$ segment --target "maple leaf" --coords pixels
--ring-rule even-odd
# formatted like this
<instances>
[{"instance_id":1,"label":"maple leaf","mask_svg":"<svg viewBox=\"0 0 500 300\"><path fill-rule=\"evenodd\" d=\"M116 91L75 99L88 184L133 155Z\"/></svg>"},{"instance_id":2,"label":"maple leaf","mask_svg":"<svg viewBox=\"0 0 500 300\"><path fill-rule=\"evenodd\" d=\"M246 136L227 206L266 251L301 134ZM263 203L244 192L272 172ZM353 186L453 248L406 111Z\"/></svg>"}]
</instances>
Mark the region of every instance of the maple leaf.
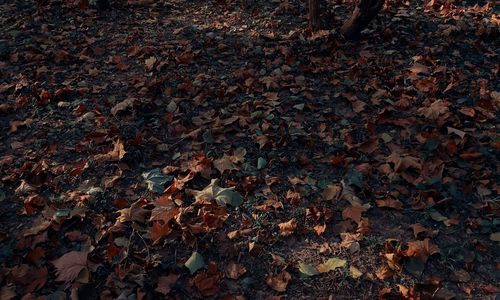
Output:
<instances>
[{"instance_id":1,"label":"maple leaf","mask_svg":"<svg viewBox=\"0 0 500 300\"><path fill-rule=\"evenodd\" d=\"M120 216L116 219L116 223L122 223L134 221L139 223L143 223L146 221L146 217L149 212L149 211L143 208L147 203L145 199L139 199L131 205L131 207L119 210Z\"/></svg>"},{"instance_id":2,"label":"maple leaf","mask_svg":"<svg viewBox=\"0 0 500 300\"><path fill-rule=\"evenodd\" d=\"M231 279L237 280L241 275L245 274L247 270L246 269L242 264L238 264L234 262L230 262L230 263L226 265L225 271L226 277L227 277Z\"/></svg>"},{"instance_id":3,"label":"maple leaf","mask_svg":"<svg viewBox=\"0 0 500 300\"><path fill-rule=\"evenodd\" d=\"M99 162L108 161L118 161L122 159L125 155L127 152L125 151L123 142L119 139L113 143L114 147L110 152L103 154L98 154L94 156L94 159Z\"/></svg>"},{"instance_id":4,"label":"maple leaf","mask_svg":"<svg viewBox=\"0 0 500 300\"><path fill-rule=\"evenodd\" d=\"M371 207L368 205L364 205L362 206L358 204L355 204L350 207L345 208L342 212L342 215L343 219L350 219L356 222L356 223L360 223L361 219L362 213L368 210Z\"/></svg>"},{"instance_id":5,"label":"maple leaf","mask_svg":"<svg viewBox=\"0 0 500 300\"><path fill-rule=\"evenodd\" d=\"M153 244L156 244L162 237L166 236L171 233L173 229L171 228L169 224L162 224L159 222L153 222L153 224L151 228L151 237L153 241Z\"/></svg>"},{"instance_id":6,"label":"maple leaf","mask_svg":"<svg viewBox=\"0 0 500 300\"><path fill-rule=\"evenodd\" d=\"M210 184L201 191L193 190L187 191L194 195L197 202L202 203L208 201L215 200L218 205L226 205L228 204L235 207L240 205L243 201L243 197L239 193L234 190L234 187L228 188L223 188L219 186L219 179L213 179Z\"/></svg>"},{"instance_id":7,"label":"maple leaf","mask_svg":"<svg viewBox=\"0 0 500 300\"><path fill-rule=\"evenodd\" d=\"M56 281L60 281L71 282L77 278L80 274L87 266L87 260L88 252L74 251L65 254L57 260L52 261L52 263L56 269L56 274L57 276Z\"/></svg>"},{"instance_id":8,"label":"maple leaf","mask_svg":"<svg viewBox=\"0 0 500 300\"><path fill-rule=\"evenodd\" d=\"M235 149L232 155L224 154L222 158L218 159L213 162L214 166L218 169L220 173L222 173L226 170L233 170L237 169L236 163L237 164L244 162L246 153L246 149L240 147L236 149Z\"/></svg>"},{"instance_id":9,"label":"maple leaf","mask_svg":"<svg viewBox=\"0 0 500 300\"><path fill-rule=\"evenodd\" d=\"M266 283L274 290L279 292L283 292L286 291L287 286L292 277L291 276L287 271L284 271L277 275L278 276L274 276L268 275L266 278Z\"/></svg>"},{"instance_id":10,"label":"maple leaf","mask_svg":"<svg viewBox=\"0 0 500 300\"><path fill-rule=\"evenodd\" d=\"M166 224L172 219L179 215L180 211L175 204L173 200L170 195L163 195L158 198L155 202L155 208L153 208L149 221L162 221Z\"/></svg>"},{"instance_id":11,"label":"maple leaf","mask_svg":"<svg viewBox=\"0 0 500 300\"><path fill-rule=\"evenodd\" d=\"M297 222L295 218L290 219L292 220L278 224L280 231L281 235L284 236L288 236L292 234L295 230L297 226Z\"/></svg>"},{"instance_id":12,"label":"maple leaf","mask_svg":"<svg viewBox=\"0 0 500 300\"><path fill-rule=\"evenodd\" d=\"M443 100L437 100L432 103L429 107L422 107L418 109L419 114L426 117L428 119L432 120L436 120L442 115L446 114L449 110L448 106L451 104L447 101Z\"/></svg>"},{"instance_id":13,"label":"maple leaf","mask_svg":"<svg viewBox=\"0 0 500 300\"><path fill-rule=\"evenodd\" d=\"M218 159L213 162L214 166L221 174L225 172L223 171L230 170L237 170L237 168L236 166L231 159L231 157L224 154L224 156L222 158Z\"/></svg>"},{"instance_id":14,"label":"maple leaf","mask_svg":"<svg viewBox=\"0 0 500 300\"><path fill-rule=\"evenodd\" d=\"M194 284L201 294L206 297L215 295L218 291L219 291L220 287L218 283L221 275L217 274L219 273L213 274L209 272L203 272L196 275L193 280Z\"/></svg>"},{"instance_id":15,"label":"maple leaf","mask_svg":"<svg viewBox=\"0 0 500 300\"><path fill-rule=\"evenodd\" d=\"M429 256L440 253L440 251L439 247L431 242L429 238L427 238L422 241L418 240L416 241L412 241L408 242L408 249L406 252L407 256L413 256L421 258L425 262Z\"/></svg>"}]
</instances>

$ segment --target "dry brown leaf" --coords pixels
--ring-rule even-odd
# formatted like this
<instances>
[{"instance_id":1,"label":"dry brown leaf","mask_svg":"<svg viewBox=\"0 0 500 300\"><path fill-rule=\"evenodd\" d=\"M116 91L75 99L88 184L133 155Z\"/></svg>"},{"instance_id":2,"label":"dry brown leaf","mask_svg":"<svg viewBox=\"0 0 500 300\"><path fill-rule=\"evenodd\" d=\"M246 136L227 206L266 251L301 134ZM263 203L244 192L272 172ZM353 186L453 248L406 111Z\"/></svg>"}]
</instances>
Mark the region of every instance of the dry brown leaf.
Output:
<instances>
[{"instance_id":1,"label":"dry brown leaf","mask_svg":"<svg viewBox=\"0 0 500 300\"><path fill-rule=\"evenodd\" d=\"M198 274L194 277L193 282L196 287L202 295L206 297L214 295L220 290L219 283L220 275L216 273L217 274L212 274L208 272L203 272Z\"/></svg>"},{"instance_id":2,"label":"dry brown leaf","mask_svg":"<svg viewBox=\"0 0 500 300\"><path fill-rule=\"evenodd\" d=\"M71 282L76 279L79 275L87 266L87 260L88 252L72 251L67 253L58 259L51 262L56 269L57 281Z\"/></svg>"},{"instance_id":3,"label":"dry brown leaf","mask_svg":"<svg viewBox=\"0 0 500 300\"><path fill-rule=\"evenodd\" d=\"M413 231L415 238L418 238L418 234L426 232L425 233L429 232L429 230L430 229L426 228L419 223L415 223L415 224L410 225L410 227Z\"/></svg>"},{"instance_id":4,"label":"dry brown leaf","mask_svg":"<svg viewBox=\"0 0 500 300\"><path fill-rule=\"evenodd\" d=\"M171 288L172 285L178 281L179 275L173 274L171 274L167 276L162 276L158 278L158 284L156 289L154 290L164 295L166 295L170 292Z\"/></svg>"},{"instance_id":5,"label":"dry brown leaf","mask_svg":"<svg viewBox=\"0 0 500 300\"><path fill-rule=\"evenodd\" d=\"M422 107L418 109L418 112L422 115L431 120L436 120L442 115L446 114L449 110L448 106L451 104L447 101L443 100L437 100L432 103L429 107Z\"/></svg>"},{"instance_id":6,"label":"dry brown leaf","mask_svg":"<svg viewBox=\"0 0 500 300\"><path fill-rule=\"evenodd\" d=\"M439 253L440 251L439 247L431 242L429 238L427 238L422 241L419 240L413 241L408 242L408 249L406 252L407 256L421 257L425 262L429 256Z\"/></svg>"},{"instance_id":7,"label":"dry brown leaf","mask_svg":"<svg viewBox=\"0 0 500 300\"><path fill-rule=\"evenodd\" d=\"M126 110L133 107L135 100L134 98L128 98L123 101L118 103L111 109L111 113L114 115L117 115L118 113Z\"/></svg>"},{"instance_id":8,"label":"dry brown leaf","mask_svg":"<svg viewBox=\"0 0 500 300\"><path fill-rule=\"evenodd\" d=\"M342 185L340 184L329 184L324 190L322 194L323 197L327 200L334 200L332 199L338 200L340 197L342 193Z\"/></svg>"},{"instance_id":9,"label":"dry brown leaf","mask_svg":"<svg viewBox=\"0 0 500 300\"><path fill-rule=\"evenodd\" d=\"M173 230L170 226L169 224L162 224L159 222L153 222L153 224L151 228L151 239L153 240L153 244L156 244L159 240L165 236L169 235L172 231Z\"/></svg>"},{"instance_id":10,"label":"dry brown leaf","mask_svg":"<svg viewBox=\"0 0 500 300\"><path fill-rule=\"evenodd\" d=\"M287 271L284 271L277 275L278 276L274 276L268 275L266 278L266 283L274 290L279 292L283 292L286 291L287 286L292 277L291 276Z\"/></svg>"},{"instance_id":11,"label":"dry brown leaf","mask_svg":"<svg viewBox=\"0 0 500 300\"><path fill-rule=\"evenodd\" d=\"M294 218L290 220L289 221L278 224L280 231L281 235L284 236L288 236L292 234L295 230L297 226L297 222L295 218Z\"/></svg>"},{"instance_id":12,"label":"dry brown leaf","mask_svg":"<svg viewBox=\"0 0 500 300\"><path fill-rule=\"evenodd\" d=\"M118 161L122 159L125 155L127 152L125 151L123 142L119 139L113 143L114 147L110 152L103 154L98 154L94 156L94 159L99 162L108 161Z\"/></svg>"},{"instance_id":13,"label":"dry brown leaf","mask_svg":"<svg viewBox=\"0 0 500 300\"><path fill-rule=\"evenodd\" d=\"M356 222L356 223L360 223L361 219L362 213L368 210L369 209L369 205L365 205L361 206L362 205L355 204L355 205L345 208L342 212L342 216L344 220L349 219L350 219Z\"/></svg>"},{"instance_id":14,"label":"dry brown leaf","mask_svg":"<svg viewBox=\"0 0 500 300\"><path fill-rule=\"evenodd\" d=\"M246 269L242 264L238 264L234 262L229 262L231 263L228 263L225 269L225 273L228 278L236 280L237 279L242 275L245 274L247 270Z\"/></svg>"},{"instance_id":15,"label":"dry brown leaf","mask_svg":"<svg viewBox=\"0 0 500 300\"><path fill-rule=\"evenodd\" d=\"M400 210L403 209L403 203L396 199L382 199L376 201L378 207L383 207L392 208Z\"/></svg>"}]
</instances>

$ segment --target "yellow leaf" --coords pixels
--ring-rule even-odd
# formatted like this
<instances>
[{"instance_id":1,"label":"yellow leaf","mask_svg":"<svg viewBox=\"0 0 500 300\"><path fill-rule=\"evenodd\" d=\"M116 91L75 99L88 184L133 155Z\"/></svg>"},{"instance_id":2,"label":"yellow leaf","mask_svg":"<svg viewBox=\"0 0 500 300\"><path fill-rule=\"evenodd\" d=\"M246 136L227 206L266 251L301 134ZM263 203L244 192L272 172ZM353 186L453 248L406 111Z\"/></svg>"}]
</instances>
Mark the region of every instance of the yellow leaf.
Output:
<instances>
[{"instance_id":1,"label":"yellow leaf","mask_svg":"<svg viewBox=\"0 0 500 300\"><path fill-rule=\"evenodd\" d=\"M363 274L363 272L362 272L357 268L353 266L350 266L349 270L350 272L351 277L355 279L356 279L362 276Z\"/></svg>"},{"instance_id":2,"label":"yellow leaf","mask_svg":"<svg viewBox=\"0 0 500 300\"><path fill-rule=\"evenodd\" d=\"M346 261L338 258L330 258L329 260L324 263L318 265L316 268L320 273L325 273L334 270L338 268L343 267L346 265Z\"/></svg>"}]
</instances>

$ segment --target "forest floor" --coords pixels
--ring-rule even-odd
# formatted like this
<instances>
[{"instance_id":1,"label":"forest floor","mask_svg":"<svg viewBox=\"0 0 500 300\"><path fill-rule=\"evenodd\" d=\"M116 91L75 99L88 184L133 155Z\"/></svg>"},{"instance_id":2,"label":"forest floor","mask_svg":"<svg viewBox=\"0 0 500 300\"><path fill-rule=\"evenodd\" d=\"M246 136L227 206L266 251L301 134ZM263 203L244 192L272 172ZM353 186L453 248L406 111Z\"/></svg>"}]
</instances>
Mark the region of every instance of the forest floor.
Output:
<instances>
[{"instance_id":1,"label":"forest floor","mask_svg":"<svg viewBox=\"0 0 500 300\"><path fill-rule=\"evenodd\" d=\"M204 1L137 1L127 4L113 2L111 10L84 9L67 2L49 1L39 8L28 1L0 1L0 299L195 299L495 299L500 292L500 193L499 156L500 66L499 15L491 3L387 2L382 12L356 42L344 41L337 31L351 10L350 2L331 3L333 30L311 34L307 29L307 1L288 0Z\"/></svg>"}]
</instances>

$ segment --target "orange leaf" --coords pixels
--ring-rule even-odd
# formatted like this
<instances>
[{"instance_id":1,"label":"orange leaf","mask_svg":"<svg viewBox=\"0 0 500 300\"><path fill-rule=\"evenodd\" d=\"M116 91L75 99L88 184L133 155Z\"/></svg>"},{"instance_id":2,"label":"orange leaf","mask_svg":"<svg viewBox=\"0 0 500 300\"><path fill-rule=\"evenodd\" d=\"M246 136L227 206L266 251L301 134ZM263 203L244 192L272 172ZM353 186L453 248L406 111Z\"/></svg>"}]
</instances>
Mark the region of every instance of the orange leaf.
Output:
<instances>
[{"instance_id":1,"label":"orange leaf","mask_svg":"<svg viewBox=\"0 0 500 300\"><path fill-rule=\"evenodd\" d=\"M439 253L440 251L439 247L431 242L429 238L424 239L426 240L421 241L417 240L408 242L408 248L407 253L406 251L407 256L412 256L419 257L425 260L431 255Z\"/></svg>"},{"instance_id":2,"label":"orange leaf","mask_svg":"<svg viewBox=\"0 0 500 300\"><path fill-rule=\"evenodd\" d=\"M151 237L153 241L153 243L157 243L162 237L166 236L172 232L172 228L168 225L170 224L160 224L160 222L153 222L153 224L151 230Z\"/></svg>"},{"instance_id":3,"label":"orange leaf","mask_svg":"<svg viewBox=\"0 0 500 300\"><path fill-rule=\"evenodd\" d=\"M280 231L282 236L288 236L292 234L295 230L297 226L297 223L295 218L294 218L290 220L289 221L278 224Z\"/></svg>"},{"instance_id":4,"label":"orange leaf","mask_svg":"<svg viewBox=\"0 0 500 300\"><path fill-rule=\"evenodd\" d=\"M360 223L361 219L362 213L368 210L368 207L362 206L358 204L355 204L354 206L348 207L342 211L342 215L343 219L350 219L356 222L356 223Z\"/></svg>"},{"instance_id":5,"label":"orange leaf","mask_svg":"<svg viewBox=\"0 0 500 300\"><path fill-rule=\"evenodd\" d=\"M215 274L211 274L208 272L205 272L197 274L193 280L194 284L196 287L204 297L215 295L218 292L220 288L218 283L220 276L221 275Z\"/></svg>"}]
</instances>

